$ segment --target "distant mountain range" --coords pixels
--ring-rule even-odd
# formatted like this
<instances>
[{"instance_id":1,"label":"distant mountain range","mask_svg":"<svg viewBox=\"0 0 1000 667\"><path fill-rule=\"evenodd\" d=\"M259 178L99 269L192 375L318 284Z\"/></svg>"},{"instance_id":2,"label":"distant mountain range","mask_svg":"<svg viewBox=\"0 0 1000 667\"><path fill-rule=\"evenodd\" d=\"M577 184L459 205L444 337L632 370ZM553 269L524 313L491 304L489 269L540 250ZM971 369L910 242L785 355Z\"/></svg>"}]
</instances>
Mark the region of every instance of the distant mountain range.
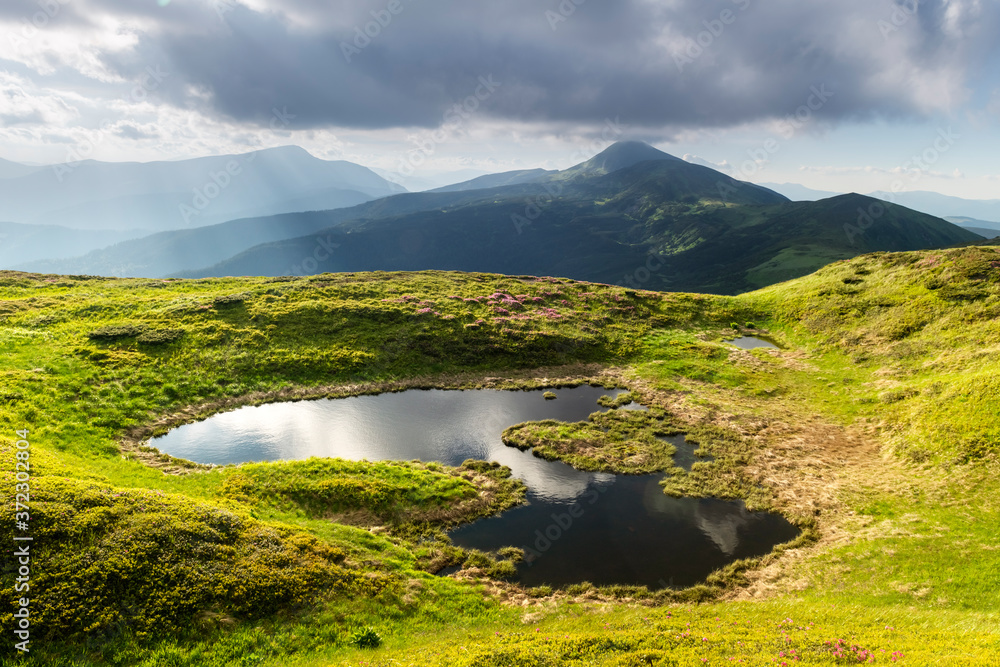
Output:
<instances>
[{"instance_id":1,"label":"distant mountain range","mask_svg":"<svg viewBox=\"0 0 1000 667\"><path fill-rule=\"evenodd\" d=\"M0 222L0 267L9 267L35 261L52 261L52 258L71 258L95 248L100 248L143 235L137 231L130 232L114 230L80 230L50 225L25 225L16 223Z\"/></svg>"},{"instance_id":2,"label":"distant mountain range","mask_svg":"<svg viewBox=\"0 0 1000 667\"><path fill-rule=\"evenodd\" d=\"M7 160L0 159L0 179L4 179L21 177L42 169L41 167L25 165Z\"/></svg>"},{"instance_id":3,"label":"distant mountain range","mask_svg":"<svg viewBox=\"0 0 1000 667\"><path fill-rule=\"evenodd\" d=\"M869 194L869 196L949 220L970 220L975 223L988 222L987 229L993 224L1000 224L1000 200L973 200L954 197L932 192L920 191L893 193L878 191ZM763 186L780 193L795 201L814 201L836 196L840 193L816 190L792 183L764 183ZM963 221L955 223L968 227Z\"/></svg>"},{"instance_id":4,"label":"distant mountain range","mask_svg":"<svg viewBox=\"0 0 1000 667\"><path fill-rule=\"evenodd\" d=\"M852 193L815 202L795 202L767 188L739 181L707 167L689 163L640 142L620 142L587 161L562 171L529 170L490 175L430 192L401 194L337 210L243 219L201 228L168 232L123 242L69 261L31 263L18 267L34 271L149 276L283 275L349 271L442 269L559 276L662 290L733 293L800 276L830 262L876 250L910 250L976 242L982 238L941 219Z\"/></svg>"},{"instance_id":5,"label":"distant mountain range","mask_svg":"<svg viewBox=\"0 0 1000 667\"><path fill-rule=\"evenodd\" d=\"M818 202L794 202L768 189L735 180L709 168L690 164L644 144L622 142L588 161L561 172L545 173L520 184L470 191L471 198L404 214L372 216L370 210L341 212L346 219L302 238L285 239L253 248L209 268L177 274L182 276L275 275L332 271L443 269L538 275L553 275L666 290L736 292L802 275L832 261L875 250L905 250L974 242L982 239L945 221L858 195L846 195Z\"/></svg>"},{"instance_id":6,"label":"distant mountain range","mask_svg":"<svg viewBox=\"0 0 1000 667\"><path fill-rule=\"evenodd\" d=\"M1000 237L1000 223L996 222L986 221L965 217L947 217L946 220L972 232L980 235L987 239L991 239Z\"/></svg>"},{"instance_id":7,"label":"distant mountain range","mask_svg":"<svg viewBox=\"0 0 1000 667\"><path fill-rule=\"evenodd\" d=\"M993 222L1000 222L1000 199L988 200L972 200L938 194L939 193L920 191L895 193L881 192L873 192L871 196L891 202L943 218L949 216L964 217Z\"/></svg>"},{"instance_id":8,"label":"distant mountain range","mask_svg":"<svg viewBox=\"0 0 1000 667\"><path fill-rule=\"evenodd\" d=\"M519 170L485 175L463 182L433 189L432 192L458 192L507 186L533 182L555 172L542 169L530 169L528 170Z\"/></svg>"},{"instance_id":9,"label":"distant mountain range","mask_svg":"<svg viewBox=\"0 0 1000 667\"><path fill-rule=\"evenodd\" d=\"M762 183L761 186L766 187L787 197L793 201L816 201L845 194L837 192L816 190L798 184L790 183Z\"/></svg>"},{"instance_id":10,"label":"distant mountain range","mask_svg":"<svg viewBox=\"0 0 1000 667\"><path fill-rule=\"evenodd\" d=\"M5 161L0 162L0 221L37 225L56 225L68 228L150 232L163 230L199 227L243 217L344 207L405 191L362 166L348 162L320 160L299 147L290 146L237 155L226 155L168 162L110 163L87 160L71 165L32 167Z\"/></svg>"}]
</instances>

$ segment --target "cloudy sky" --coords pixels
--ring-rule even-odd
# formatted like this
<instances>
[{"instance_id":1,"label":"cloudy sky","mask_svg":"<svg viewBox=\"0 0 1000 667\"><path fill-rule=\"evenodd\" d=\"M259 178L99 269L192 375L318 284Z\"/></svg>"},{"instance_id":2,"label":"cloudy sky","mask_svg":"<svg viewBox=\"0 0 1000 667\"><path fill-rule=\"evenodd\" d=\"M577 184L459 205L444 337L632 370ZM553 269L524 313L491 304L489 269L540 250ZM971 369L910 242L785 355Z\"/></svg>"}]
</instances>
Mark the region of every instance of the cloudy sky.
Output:
<instances>
[{"instance_id":1,"label":"cloudy sky","mask_svg":"<svg viewBox=\"0 0 1000 667\"><path fill-rule=\"evenodd\" d=\"M898 187L976 198L1000 198L1000 4L994 0L667 0L268 0L5 0L0 7L0 157L19 162L54 163L89 157L109 161L175 159L297 143L323 159L345 159L417 179L447 172L479 173L531 167L564 168L619 139L644 139L675 155L719 166L736 176L760 182L795 182L823 190L867 192Z\"/></svg>"}]
</instances>

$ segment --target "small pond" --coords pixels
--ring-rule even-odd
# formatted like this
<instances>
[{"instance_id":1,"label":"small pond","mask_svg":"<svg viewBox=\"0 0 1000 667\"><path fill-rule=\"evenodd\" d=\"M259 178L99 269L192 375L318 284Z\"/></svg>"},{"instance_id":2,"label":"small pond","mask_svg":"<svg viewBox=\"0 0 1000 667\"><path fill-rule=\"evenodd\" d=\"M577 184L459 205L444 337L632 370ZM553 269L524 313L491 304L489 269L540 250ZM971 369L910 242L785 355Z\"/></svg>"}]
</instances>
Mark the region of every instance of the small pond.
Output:
<instances>
[{"instance_id":1,"label":"small pond","mask_svg":"<svg viewBox=\"0 0 1000 667\"><path fill-rule=\"evenodd\" d=\"M558 398L546 401L542 391L475 390L471 391L417 390L369 396L280 403L242 408L177 428L149 443L167 454L202 463L226 464L253 461L334 457L356 460L422 460L457 465L470 458L499 461L527 484L529 504L451 531L452 540L462 547L492 550L511 544L525 549L528 559L519 565L517 581L527 585L579 583L646 585L653 589L694 584L733 560L766 554L775 545L794 538L799 531L778 514L747 512L742 502L666 497L658 483L662 475L626 476L578 471L563 463L546 461L502 444L501 431L517 423L546 419L583 422L593 412L607 410L596 403L601 396L621 393L587 385L553 390ZM677 464L688 469L695 459L692 446L679 439ZM626 409L644 409L633 403Z\"/></svg>"},{"instance_id":2,"label":"small pond","mask_svg":"<svg viewBox=\"0 0 1000 667\"><path fill-rule=\"evenodd\" d=\"M771 342L757 337L744 336L732 340L724 341L727 343L735 346L741 349L747 350L760 348L769 349L779 349L778 346Z\"/></svg>"}]
</instances>

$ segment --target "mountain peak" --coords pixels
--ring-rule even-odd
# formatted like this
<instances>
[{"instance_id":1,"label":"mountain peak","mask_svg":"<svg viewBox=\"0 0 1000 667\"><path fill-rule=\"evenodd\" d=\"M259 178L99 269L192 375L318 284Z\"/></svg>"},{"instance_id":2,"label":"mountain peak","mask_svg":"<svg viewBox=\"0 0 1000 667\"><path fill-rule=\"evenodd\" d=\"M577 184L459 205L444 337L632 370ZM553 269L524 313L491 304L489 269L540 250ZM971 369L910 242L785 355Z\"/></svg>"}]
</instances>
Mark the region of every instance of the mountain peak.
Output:
<instances>
[{"instance_id":1,"label":"mountain peak","mask_svg":"<svg viewBox=\"0 0 1000 667\"><path fill-rule=\"evenodd\" d=\"M273 159L290 160L320 160L303 147L292 144L280 146L264 148L256 150L250 153L259 156Z\"/></svg>"},{"instance_id":2,"label":"mountain peak","mask_svg":"<svg viewBox=\"0 0 1000 667\"><path fill-rule=\"evenodd\" d=\"M650 160L669 160L676 161L680 159L653 147L643 141L620 141L609 146L583 164L588 166L588 170L600 170L607 174L620 169L625 169L641 162L646 162Z\"/></svg>"},{"instance_id":3,"label":"mountain peak","mask_svg":"<svg viewBox=\"0 0 1000 667\"><path fill-rule=\"evenodd\" d=\"M572 172L594 174L606 174L630 167L641 162L650 161L680 161L679 158L659 150L644 142L638 141L620 141L613 144L597 155L585 162L567 170Z\"/></svg>"}]
</instances>

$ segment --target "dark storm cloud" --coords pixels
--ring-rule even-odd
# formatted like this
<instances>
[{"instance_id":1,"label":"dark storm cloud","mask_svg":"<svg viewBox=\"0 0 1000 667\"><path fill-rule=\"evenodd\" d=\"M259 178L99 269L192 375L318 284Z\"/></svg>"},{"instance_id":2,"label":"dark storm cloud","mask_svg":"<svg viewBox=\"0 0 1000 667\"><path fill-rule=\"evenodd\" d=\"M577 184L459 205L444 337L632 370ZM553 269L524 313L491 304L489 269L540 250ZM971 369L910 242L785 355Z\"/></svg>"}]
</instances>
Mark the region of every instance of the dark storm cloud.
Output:
<instances>
[{"instance_id":1,"label":"dark storm cloud","mask_svg":"<svg viewBox=\"0 0 1000 667\"><path fill-rule=\"evenodd\" d=\"M971 70L996 66L995 35L1000 22L998 3L973 0L884 1L752 0L511 0L501 3L400 0L272 2L268 11L254 11L231 0L207 0L201 5L176 2L164 7L132 0L66 0L112 8L138 20L156 15L155 27L142 34L136 50L107 61L124 75L134 76L153 63L171 72L159 94L173 103L260 124L273 123L273 108L294 114L293 129L328 126L367 128L439 125L451 106L482 90L481 77L492 77L500 86L475 104L485 116L518 120L595 125L615 116L635 127L718 127L787 116L815 98L815 90L829 91L814 115L829 120L919 115L940 104L933 85L959 87Z\"/></svg>"}]
</instances>

